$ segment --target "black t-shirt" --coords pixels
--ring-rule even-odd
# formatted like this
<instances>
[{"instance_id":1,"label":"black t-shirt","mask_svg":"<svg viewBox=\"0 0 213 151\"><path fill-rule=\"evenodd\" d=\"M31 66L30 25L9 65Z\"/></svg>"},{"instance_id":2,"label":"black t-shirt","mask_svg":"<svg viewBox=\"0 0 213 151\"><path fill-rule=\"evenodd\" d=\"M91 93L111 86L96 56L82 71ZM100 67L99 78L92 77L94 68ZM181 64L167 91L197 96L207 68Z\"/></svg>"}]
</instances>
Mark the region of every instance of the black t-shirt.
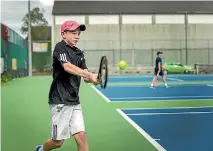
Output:
<instances>
[{"instance_id":1,"label":"black t-shirt","mask_svg":"<svg viewBox=\"0 0 213 151\"><path fill-rule=\"evenodd\" d=\"M79 89L80 87L81 77L69 73L64 70L63 65L65 63L70 62L70 63L79 67L82 69L87 69L87 67L85 61L83 52L76 47L72 47L66 44L66 43L63 39L61 42L57 43L54 49L53 56L53 80L50 88L49 97L49 103L52 104L60 104L75 105L80 103L79 100Z\"/></svg>"},{"instance_id":2,"label":"black t-shirt","mask_svg":"<svg viewBox=\"0 0 213 151\"><path fill-rule=\"evenodd\" d=\"M159 68L158 69L158 64L160 61L161 71L162 69L162 59L159 57L157 57L155 63L155 69L158 70Z\"/></svg>"}]
</instances>

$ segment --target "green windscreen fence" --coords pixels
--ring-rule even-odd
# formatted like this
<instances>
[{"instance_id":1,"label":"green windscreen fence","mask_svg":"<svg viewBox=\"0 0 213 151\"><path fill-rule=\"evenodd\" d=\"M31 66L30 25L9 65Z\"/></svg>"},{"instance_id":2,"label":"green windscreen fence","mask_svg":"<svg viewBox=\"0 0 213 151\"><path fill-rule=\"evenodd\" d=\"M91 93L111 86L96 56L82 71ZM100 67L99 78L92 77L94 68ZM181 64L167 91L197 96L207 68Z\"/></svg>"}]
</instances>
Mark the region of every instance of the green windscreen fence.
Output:
<instances>
[{"instance_id":1,"label":"green windscreen fence","mask_svg":"<svg viewBox=\"0 0 213 151\"><path fill-rule=\"evenodd\" d=\"M1 39L1 57L3 61L3 64L2 71L10 73L13 78L16 77L20 77L29 75L28 74L28 51L26 47L23 47L17 44L13 43L12 42Z\"/></svg>"},{"instance_id":2,"label":"green windscreen fence","mask_svg":"<svg viewBox=\"0 0 213 151\"><path fill-rule=\"evenodd\" d=\"M45 51L34 51L33 46L32 49L32 66L33 74L46 74L51 72L51 51L52 53L51 48L51 42L48 42L44 41L39 43L43 43L47 44L47 48L45 48Z\"/></svg>"}]
</instances>

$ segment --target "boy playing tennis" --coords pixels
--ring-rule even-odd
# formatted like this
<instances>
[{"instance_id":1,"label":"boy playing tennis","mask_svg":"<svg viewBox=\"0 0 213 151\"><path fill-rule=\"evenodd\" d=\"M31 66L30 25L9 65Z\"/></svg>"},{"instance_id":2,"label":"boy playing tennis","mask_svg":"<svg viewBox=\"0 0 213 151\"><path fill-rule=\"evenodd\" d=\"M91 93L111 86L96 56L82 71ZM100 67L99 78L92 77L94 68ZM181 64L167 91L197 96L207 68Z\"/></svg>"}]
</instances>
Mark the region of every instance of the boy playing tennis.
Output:
<instances>
[{"instance_id":1,"label":"boy playing tennis","mask_svg":"<svg viewBox=\"0 0 213 151\"><path fill-rule=\"evenodd\" d=\"M155 84L157 80L158 82L158 77L161 76L166 88L169 86L167 85L165 76L163 72L162 61L162 57L161 59L163 52L159 52L161 51L157 52L157 57L155 62L155 66L154 73L155 75L153 79L151 84L151 88L155 87L154 86L154 82Z\"/></svg>"},{"instance_id":2,"label":"boy playing tennis","mask_svg":"<svg viewBox=\"0 0 213 151\"><path fill-rule=\"evenodd\" d=\"M53 56L53 81L49 93L49 103L51 115L51 138L46 141L43 145L36 146L36 151L50 151L57 148L61 147L65 139L68 139L72 136L74 136L78 147L78 151L89 151L88 147L85 134L85 128L83 115L79 99L79 92L81 77L87 82L93 83L94 85L98 84L97 78L97 74L94 74L87 71L87 67L85 61L83 52L76 47L75 46L79 40L80 34L81 31L85 31L86 27L85 25L81 25L73 21L67 21L62 24L61 29L61 33L63 40L57 43L54 49Z\"/></svg>"}]
</instances>

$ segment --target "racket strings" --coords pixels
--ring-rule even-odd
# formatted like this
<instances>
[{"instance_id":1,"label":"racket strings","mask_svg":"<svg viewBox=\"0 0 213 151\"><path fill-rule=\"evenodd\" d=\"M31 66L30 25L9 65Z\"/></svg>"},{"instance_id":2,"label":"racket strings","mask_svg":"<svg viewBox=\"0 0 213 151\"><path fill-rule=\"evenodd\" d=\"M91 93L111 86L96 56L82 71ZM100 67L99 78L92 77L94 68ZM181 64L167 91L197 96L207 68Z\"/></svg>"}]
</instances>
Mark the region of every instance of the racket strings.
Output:
<instances>
[{"instance_id":1,"label":"racket strings","mask_svg":"<svg viewBox=\"0 0 213 151\"><path fill-rule=\"evenodd\" d=\"M106 57L102 57L99 70L98 79L100 83L100 85L102 88L106 88L108 76L108 72L107 59Z\"/></svg>"}]
</instances>

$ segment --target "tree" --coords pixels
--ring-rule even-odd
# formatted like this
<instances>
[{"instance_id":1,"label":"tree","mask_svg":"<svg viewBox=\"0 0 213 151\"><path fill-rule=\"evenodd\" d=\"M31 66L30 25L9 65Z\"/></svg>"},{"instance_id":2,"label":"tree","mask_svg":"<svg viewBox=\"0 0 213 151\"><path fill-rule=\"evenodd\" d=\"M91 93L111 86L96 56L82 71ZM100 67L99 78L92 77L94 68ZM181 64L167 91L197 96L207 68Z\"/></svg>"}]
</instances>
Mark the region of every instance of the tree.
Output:
<instances>
[{"instance_id":1,"label":"tree","mask_svg":"<svg viewBox=\"0 0 213 151\"><path fill-rule=\"evenodd\" d=\"M51 38L51 28L52 27L48 26L48 22L45 18L43 13L45 12L44 10L37 7L35 7L30 11L31 23L31 40L32 56L32 65L34 69L39 70L43 70L44 66L44 65L49 64L50 61L51 63L51 42L50 44ZM48 42L48 50L47 52L39 53L33 52L33 43L36 42ZM23 22L21 29L22 34L25 34L27 37L24 39L28 40L28 27L29 13L26 13L22 20Z\"/></svg>"},{"instance_id":2,"label":"tree","mask_svg":"<svg viewBox=\"0 0 213 151\"><path fill-rule=\"evenodd\" d=\"M40 7L36 7L34 8L30 11L31 23L31 27L39 26L40 27L44 27L45 25L45 28L48 24L48 22L45 18L43 13L45 12L44 10L39 8ZM22 34L27 34L28 32L28 25L29 13L27 13L23 18L22 20L23 22L21 29Z\"/></svg>"}]
</instances>

